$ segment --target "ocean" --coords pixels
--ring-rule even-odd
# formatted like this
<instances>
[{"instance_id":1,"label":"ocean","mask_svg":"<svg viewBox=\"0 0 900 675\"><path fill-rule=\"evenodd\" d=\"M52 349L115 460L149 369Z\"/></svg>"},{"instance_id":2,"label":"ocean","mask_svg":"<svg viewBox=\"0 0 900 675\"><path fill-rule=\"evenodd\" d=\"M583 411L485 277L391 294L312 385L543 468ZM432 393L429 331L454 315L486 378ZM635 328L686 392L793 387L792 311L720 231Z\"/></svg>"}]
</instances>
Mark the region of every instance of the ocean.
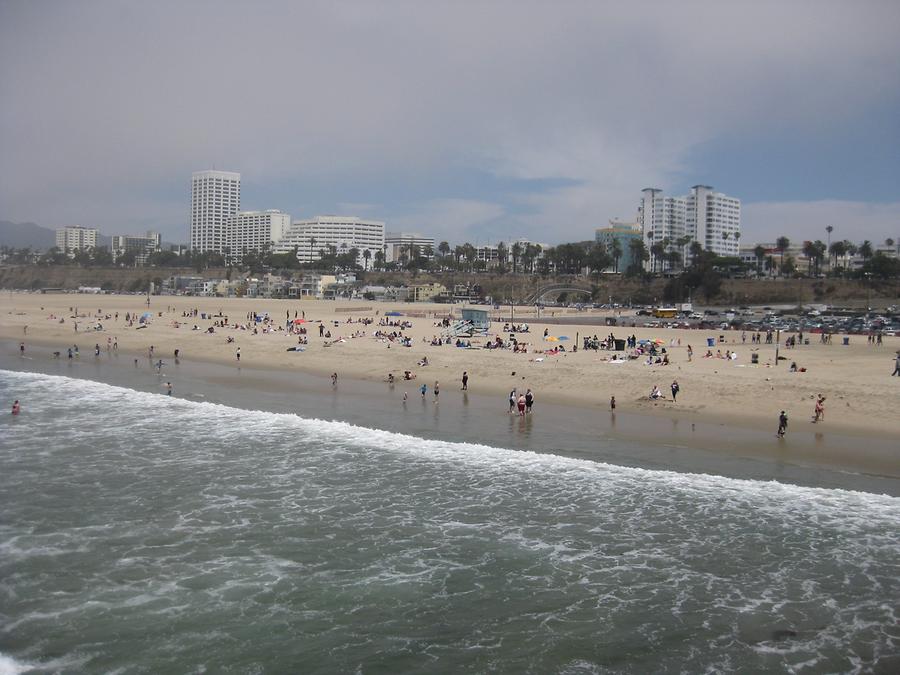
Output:
<instances>
[{"instance_id":1,"label":"ocean","mask_svg":"<svg viewBox=\"0 0 900 675\"><path fill-rule=\"evenodd\" d=\"M0 417L0 673L63 672L403 673L796 672L899 672L900 662L900 499L887 495L620 465L543 452L429 438L284 412L270 412L182 398L65 376L0 370L0 401L23 400L23 413Z\"/></svg>"}]
</instances>

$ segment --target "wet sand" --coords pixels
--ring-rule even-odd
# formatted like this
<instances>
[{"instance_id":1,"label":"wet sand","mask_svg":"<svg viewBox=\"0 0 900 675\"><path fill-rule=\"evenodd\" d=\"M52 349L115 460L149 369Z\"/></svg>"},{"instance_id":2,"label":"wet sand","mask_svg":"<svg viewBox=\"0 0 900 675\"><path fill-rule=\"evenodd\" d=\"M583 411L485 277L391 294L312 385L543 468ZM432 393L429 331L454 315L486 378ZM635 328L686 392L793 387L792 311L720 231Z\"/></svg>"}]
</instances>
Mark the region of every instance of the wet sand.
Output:
<instances>
[{"instance_id":1,"label":"wet sand","mask_svg":"<svg viewBox=\"0 0 900 675\"><path fill-rule=\"evenodd\" d=\"M334 387L329 377L233 364L223 365L190 359L168 360L159 374L148 357L121 350L95 356L91 350L70 361L64 355L57 360L44 350L21 359L16 342L0 341L0 368L90 379L139 390L165 394L167 381L173 383L173 396L248 409L299 414L306 417L334 420L431 439L484 444L643 468L716 475L900 495L900 463L896 458L895 443L888 439L863 439L834 432L799 430L779 441L772 430L757 430L636 412L600 412L549 401L536 401L534 412L525 418L508 414L506 398L459 390L459 386L443 386L437 405L430 389L423 401L416 382L376 382L340 377Z\"/></svg>"}]
</instances>

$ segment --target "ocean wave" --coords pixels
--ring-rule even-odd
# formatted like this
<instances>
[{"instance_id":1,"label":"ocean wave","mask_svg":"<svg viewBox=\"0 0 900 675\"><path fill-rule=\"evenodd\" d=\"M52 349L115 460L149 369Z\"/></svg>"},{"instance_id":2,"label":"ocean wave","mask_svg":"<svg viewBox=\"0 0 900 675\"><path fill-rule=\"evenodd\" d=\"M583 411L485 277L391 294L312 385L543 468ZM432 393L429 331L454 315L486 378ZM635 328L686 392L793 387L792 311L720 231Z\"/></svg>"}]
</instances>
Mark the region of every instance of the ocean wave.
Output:
<instances>
[{"instance_id":1,"label":"ocean wave","mask_svg":"<svg viewBox=\"0 0 900 675\"><path fill-rule=\"evenodd\" d=\"M0 370L0 374L20 391L24 385L34 386L40 394L52 388L52 398L40 400L26 412L30 414L51 414L55 399L61 396L76 398L84 403L100 404L120 415L130 412L153 424L161 424L165 412L165 427L177 429L175 421L212 426L221 442L237 440L253 434L289 434L293 432L328 442L336 448L344 444L363 444L373 450L468 464L492 472L512 472L608 481L637 481L649 489L663 487L689 493L696 491L719 494L724 498L742 500L756 496L760 500L756 507L766 509L767 503L789 501L795 510L842 508L851 503L858 508L900 510L900 498L851 490L802 486L785 483L624 466L545 453L469 443L430 439L338 421L304 417L296 414L237 408L212 402L186 400L93 381L62 376ZM148 410L154 413L147 419Z\"/></svg>"}]
</instances>

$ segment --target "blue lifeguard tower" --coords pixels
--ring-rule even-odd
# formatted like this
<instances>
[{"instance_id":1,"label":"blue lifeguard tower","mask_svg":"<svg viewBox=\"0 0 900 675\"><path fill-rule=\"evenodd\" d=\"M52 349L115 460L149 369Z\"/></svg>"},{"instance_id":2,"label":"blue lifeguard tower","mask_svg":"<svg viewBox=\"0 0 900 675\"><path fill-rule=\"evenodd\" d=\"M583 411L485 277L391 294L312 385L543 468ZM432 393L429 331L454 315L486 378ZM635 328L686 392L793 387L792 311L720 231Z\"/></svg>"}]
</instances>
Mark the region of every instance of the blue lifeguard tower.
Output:
<instances>
[{"instance_id":1,"label":"blue lifeguard tower","mask_svg":"<svg viewBox=\"0 0 900 675\"><path fill-rule=\"evenodd\" d=\"M461 311L462 320L471 324L476 331L487 331L490 327L490 320L488 311L483 309L463 308Z\"/></svg>"}]
</instances>

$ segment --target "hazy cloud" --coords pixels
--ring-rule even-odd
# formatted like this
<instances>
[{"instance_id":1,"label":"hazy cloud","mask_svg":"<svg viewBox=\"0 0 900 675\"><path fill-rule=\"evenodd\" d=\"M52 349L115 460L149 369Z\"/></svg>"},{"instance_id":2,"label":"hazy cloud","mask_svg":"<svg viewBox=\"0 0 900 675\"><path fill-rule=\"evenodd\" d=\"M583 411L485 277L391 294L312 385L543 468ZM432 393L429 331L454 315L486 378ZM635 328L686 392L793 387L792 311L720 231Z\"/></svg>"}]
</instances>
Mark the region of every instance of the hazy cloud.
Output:
<instances>
[{"instance_id":1,"label":"hazy cloud","mask_svg":"<svg viewBox=\"0 0 900 675\"><path fill-rule=\"evenodd\" d=\"M814 129L826 144L872 106L893 106L900 120L900 50L896 36L900 2L681 2L677 3L431 2L37 2L5 0L0 11L0 218L54 225L75 222L100 226L106 232L161 228L170 239L186 240L190 172L214 166L241 172L251 185L274 185L263 203L245 187L242 200L247 208L282 208L298 218L358 206L359 213L454 241L528 236L550 242L587 238L611 217L631 217L641 188L651 185L678 192L699 181L740 197L742 185L722 185L691 157L691 149L721 140ZM866 237L883 239L896 226L890 211L872 204ZM747 227L769 227L757 216L773 205L747 205ZM807 213L836 220L839 213L815 208ZM473 185L473 174L493 177L490 185ZM859 171L885 171L886 166L858 166ZM883 201L900 202L900 188ZM323 203L323 184L334 197ZM389 185L372 196L372 185Z\"/></svg>"},{"instance_id":2,"label":"hazy cloud","mask_svg":"<svg viewBox=\"0 0 900 675\"><path fill-rule=\"evenodd\" d=\"M825 200L813 202L756 203L744 206L743 215L745 230L757 233L755 240L773 242L780 236L786 235L795 240L827 240L825 227L830 225L835 228L831 235L831 241L847 239L856 243L868 238L878 244L888 237L900 241L900 202L876 204L844 201Z\"/></svg>"}]
</instances>

